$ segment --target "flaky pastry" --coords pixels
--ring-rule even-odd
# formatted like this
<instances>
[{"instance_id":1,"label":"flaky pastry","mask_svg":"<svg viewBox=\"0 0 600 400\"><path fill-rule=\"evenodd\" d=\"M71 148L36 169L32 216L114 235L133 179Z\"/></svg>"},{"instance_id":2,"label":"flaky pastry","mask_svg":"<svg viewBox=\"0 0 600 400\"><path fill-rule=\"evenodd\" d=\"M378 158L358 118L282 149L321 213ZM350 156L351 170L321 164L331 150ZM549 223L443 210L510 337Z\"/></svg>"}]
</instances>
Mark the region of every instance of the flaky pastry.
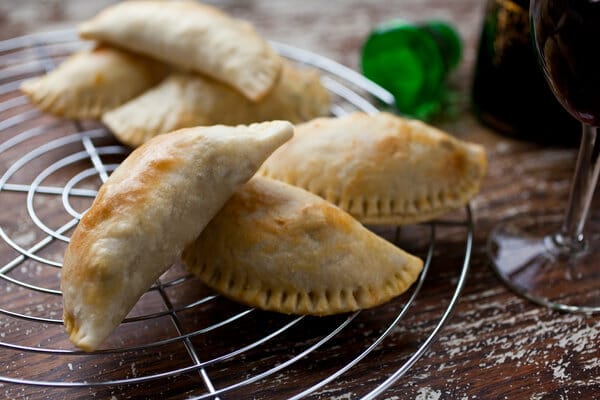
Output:
<instances>
[{"instance_id":1,"label":"flaky pastry","mask_svg":"<svg viewBox=\"0 0 600 400\"><path fill-rule=\"evenodd\" d=\"M185 127L220 124L233 125L278 119L287 120L295 124L329 114L330 100L329 92L321 85L319 74L314 70L296 68L288 63L284 63L282 74L273 88L264 98L257 102L250 101L238 92L226 85L212 79L197 74L174 73L154 88L123 105L105 114L101 120L121 142L133 147L137 147L154 136Z\"/></svg>"},{"instance_id":2,"label":"flaky pastry","mask_svg":"<svg viewBox=\"0 0 600 400\"><path fill-rule=\"evenodd\" d=\"M233 127L219 126L185 129L155 138L131 153L102 186L92 206L84 215L72 236L64 257L61 282L65 326L72 342L85 351L94 350L124 318L142 295L180 255L184 247L195 239L236 189L249 179L268 155L277 147L292 136L293 129L290 123L281 120L252 125Z\"/></svg>"},{"instance_id":3,"label":"flaky pastry","mask_svg":"<svg viewBox=\"0 0 600 400\"><path fill-rule=\"evenodd\" d=\"M82 51L74 54L68 58L55 69L45 75L27 80L22 83L20 88L37 107L56 116L76 119L99 118L104 113L119 106L157 84L167 73L167 67L160 63L132 53L104 46L100 46L91 50Z\"/></svg>"},{"instance_id":4,"label":"flaky pastry","mask_svg":"<svg viewBox=\"0 0 600 400\"><path fill-rule=\"evenodd\" d=\"M487 167L485 149L480 145L460 140L422 122L403 118L387 113L380 113L373 115L357 112L340 118L320 118L297 126L294 138L276 151L263 165L259 171L261 175L277 179L306 189L335 204L366 224L403 224L429 220L464 205L478 193Z\"/></svg>"},{"instance_id":5,"label":"flaky pastry","mask_svg":"<svg viewBox=\"0 0 600 400\"><path fill-rule=\"evenodd\" d=\"M196 240L185 249L182 257L188 269L208 285L231 299L266 310L295 314L326 315L373 307L383 303L404 292L416 280L423 264L420 259L407 253L368 230L348 214L325 200L300 188L266 178L254 177L234 194Z\"/></svg>"},{"instance_id":6,"label":"flaky pastry","mask_svg":"<svg viewBox=\"0 0 600 400\"><path fill-rule=\"evenodd\" d=\"M230 85L252 100L257 101L266 95L275 83L280 72L281 59L257 33L249 23L232 18L216 8L193 1L128 1L118 3L105 9L93 18L79 25L78 30L81 38L96 40L144 54L184 69L205 74Z\"/></svg>"}]
</instances>

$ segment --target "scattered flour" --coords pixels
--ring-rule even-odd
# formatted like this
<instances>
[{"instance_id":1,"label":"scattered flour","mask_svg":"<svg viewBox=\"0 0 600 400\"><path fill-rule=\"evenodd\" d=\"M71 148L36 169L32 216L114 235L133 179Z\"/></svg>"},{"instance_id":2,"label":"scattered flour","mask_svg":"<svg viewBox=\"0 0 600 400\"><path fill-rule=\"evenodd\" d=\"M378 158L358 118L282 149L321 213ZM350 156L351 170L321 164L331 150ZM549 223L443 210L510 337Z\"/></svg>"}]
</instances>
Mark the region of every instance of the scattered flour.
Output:
<instances>
[{"instance_id":1,"label":"scattered flour","mask_svg":"<svg viewBox=\"0 0 600 400\"><path fill-rule=\"evenodd\" d=\"M570 363L569 362L565 362L564 363L562 359L558 362L558 364L552 367L554 380L555 379L561 380L570 379L570 376L566 373L566 369Z\"/></svg>"},{"instance_id":2,"label":"scattered flour","mask_svg":"<svg viewBox=\"0 0 600 400\"><path fill-rule=\"evenodd\" d=\"M441 397L441 391L437 391L432 389L428 387L423 387L418 390L417 395L414 400L439 400Z\"/></svg>"}]
</instances>

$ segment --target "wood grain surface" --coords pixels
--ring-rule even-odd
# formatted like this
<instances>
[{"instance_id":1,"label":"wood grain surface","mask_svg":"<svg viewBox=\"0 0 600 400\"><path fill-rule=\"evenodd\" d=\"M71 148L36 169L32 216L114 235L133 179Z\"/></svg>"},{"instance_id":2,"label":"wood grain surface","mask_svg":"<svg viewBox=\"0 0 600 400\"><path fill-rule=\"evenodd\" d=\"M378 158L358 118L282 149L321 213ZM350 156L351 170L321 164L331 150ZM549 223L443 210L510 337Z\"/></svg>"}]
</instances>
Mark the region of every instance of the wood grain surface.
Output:
<instances>
[{"instance_id":1,"label":"wood grain surface","mask_svg":"<svg viewBox=\"0 0 600 400\"><path fill-rule=\"evenodd\" d=\"M483 143L488 151L489 172L480 195L471 202L475 224L473 251L467 284L453 313L428 350L406 374L381 395L381 399L591 399L600 397L600 319L596 316L555 312L535 305L519 297L503 286L491 270L484 246L491 229L500 220L525 211L563 211L575 158L575 149L545 146L509 139L480 124L470 110L470 89L484 4L482 0L437 0L315 1L228 0L211 2L236 16L251 21L265 37L322 54L357 70L360 47L371 27L394 16L413 21L442 18L457 27L465 45L460 67L450 75L448 84L453 96L447 112L432 123L459 138ZM290 397L338 370L360 354L392 322L409 294L386 305L351 316L307 318L295 323L293 317L255 311L231 323L226 329L214 329L179 342L116 354L52 354L0 347L0 377L65 382L122 379L181 368L182 374L133 385L68 388L0 382L0 398L59 399L187 398L208 393L201 372L185 370L193 364L186 346L192 346L202 360L209 360L254 341L288 323L294 324L286 333L231 359L207 364L204 371L216 389L224 387L278 365L318 343L319 339L348 320L348 325L334 339L280 372L219 396L223 399L253 398L270 399ZM412 309L375 350L348 372L312 394L312 398L350 399L362 396L386 379L413 353L431 331L450 300L463 260L465 248L465 227L450 223L437 226L431 269ZM25 258L5 243L0 242L0 266L17 260L18 266L10 270L9 277L49 289L46 294L0 279L0 308L49 320L43 323L0 314L0 342L33 347L72 350L59 322L62 308L59 296L51 292L58 289L58 268ZM94 14L111 1L5 0L0 5L0 40L30 33L73 27L75 23ZM185 333L209 326L246 309L224 299L219 298L177 312L177 325L168 313L156 318L122 324L105 347L135 346ZM91 129L99 126L88 122L82 127L36 113L15 128L2 130L1 143L30 128L43 127L43 132L0 154L0 173L4 174L23 154L53 140L67 137L82 128ZM177 281L185 273L177 265L143 299L130 316L162 311L170 306L175 309L212 294L193 279ZM32 222L27 206L27 192L0 191L0 227L23 248L43 240L47 234ZM38 158L16 171L10 182L28 184L56 159L86 150L77 139ZM68 225L74 217L65 212L61 195L37 193L31 205L52 230ZM408 250L426 257L431 231L429 224L399 229L396 241ZM91 201L90 193L101 183L95 174L74 185L82 191L67 198L74 210L82 213ZM65 185L74 170L94 168L87 157L49 175L40 183L46 187ZM59 263L66 244L57 239L36 254ZM0 113L0 124L33 108L24 104ZM102 135L92 140L97 148L115 143ZM106 164L119 162L120 154L102 156ZM461 210L443 220L459 221L465 217ZM395 232L381 231L381 235L394 239Z\"/></svg>"}]
</instances>

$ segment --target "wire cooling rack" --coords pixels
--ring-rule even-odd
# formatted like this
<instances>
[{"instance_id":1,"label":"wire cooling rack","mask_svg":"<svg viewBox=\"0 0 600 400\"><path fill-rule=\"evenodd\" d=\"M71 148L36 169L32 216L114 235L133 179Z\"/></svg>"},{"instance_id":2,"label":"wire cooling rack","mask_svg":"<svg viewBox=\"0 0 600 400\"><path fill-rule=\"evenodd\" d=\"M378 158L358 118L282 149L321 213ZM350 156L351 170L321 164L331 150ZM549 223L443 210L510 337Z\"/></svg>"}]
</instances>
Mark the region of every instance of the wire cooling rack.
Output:
<instances>
[{"instance_id":1,"label":"wire cooling rack","mask_svg":"<svg viewBox=\"0 0 600 400\"><path fill-rule=\"evenodd\" d=\"M74 227L91 203L101 184L130 151L117 143L103 127L95 122L78 122L55 119L32 108L18 90L21 80L49 71L72 52L85 46L71 30L20 37L0 42L0 234L0 355L5 364L0 367L0 389L7 398L148 398L303 398L307 397L374 398L404 376L428 348L448 318L465 283L472 248L473 230L470 208L466 207L459 219L377 231L381 235L425 259L425 267L417 283L402 297L372 310L324 318L291 316L264 312L238 305L209 291L179 265L173 266L142 298L131 313L99 351L89 354L74 349L63 332L60 275L62 256ZM357 109L372 113L393 104L393 96L355 72L320 55L274 42L273 46L286 58L321 69L324 83L335 98L331 113L338 116ZM440 258L436 247L446 230L464 246L464 256L457 264L442 307L424 310L417 306L433 263ZM415 314L435 313L424 326L415 323Z\"/></svg>"}]
</instances>

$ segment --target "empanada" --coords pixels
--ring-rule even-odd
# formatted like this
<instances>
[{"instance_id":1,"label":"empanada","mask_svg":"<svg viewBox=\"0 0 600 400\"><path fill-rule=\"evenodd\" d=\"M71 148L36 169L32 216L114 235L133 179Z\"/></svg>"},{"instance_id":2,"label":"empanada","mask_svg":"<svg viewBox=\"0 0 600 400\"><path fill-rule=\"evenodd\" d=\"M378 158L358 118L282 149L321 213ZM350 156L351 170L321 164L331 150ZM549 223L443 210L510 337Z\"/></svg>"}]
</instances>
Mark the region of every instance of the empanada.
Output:
<instances>
[{"instance_id":1,"label":"empanada","mask_svg":"<svg viewBox=\"0 0 600 400\"><path fill-rule=\"evenodd\" d=\"M302 189L271 179L254 177L235 193L197 239L185 249L182 258L188 269L209 286L230 298L262 309L295 314L326 315L373 307L389 300L405 291L416 279L424 264L420 259L407 253L368 230L348 214L325 200Z\"/></svg>"},{"instance_id":2,"label":"empanada","mask_svg":"<svg viewBox=\"0 0 600 400\"><path fill-rule=\"evenodd\" d=\"M221 126L186 129L160 136L134 151L112 174L100 190L90 209L86 212L73 234L64 257L61 285L63 296L65 326L72 342L86 351L94 350L123 319L142 295L179 256L185 246L193 241L236 189L249 179L268 155L277 147L292 136L292 124L283 120L246 126L231 127Z\"/></svg>"},{"instance_id":3,"label":"empanada","mask_svg":"<svg viewBox=\"0 0 600 400\"><path fill-rule=\"evenodd\" d=\"M77 119L98 119L105 112L121 105L159 82L167 73L167 67L160 63L141 56L117 49L101 46L92 50L82 51L74 54L67 59L54 70L43 76L34 78L21 83L21 89L37 107L56 116Z\"/></svg>"},{"instance_id":4,"label":"empanada","mask_svg":"<svg viewBox=\"0 0 600 400\"><path fill-rule=\"evenodd\" d=\"M485 151L482 146L460 140L419 121L406 119L387 113L371 115L357 112L340 118L320 118L296 127L294 138L279 149L263 164L258 173L307 189L344 209L365 224L403 224L429 220L464 205L479 191L487 166Z\"/></svg>"},{"instance_id":5,"label":"empanada","mask_svg":"<svg viewBox=\"0 0 600 400\"><path fill-rule=\"evenodd\" d=\"M220 124L233 125L278 119L287 120L294 123L306 121L316 117L328 115L330 104L330 93L321 85L319 74L314 70L300 70L286 62L279 80L267 96L258 102L252 102L235 90L215 80L195 74L174 73L154 88L103 116L102 120L121 142L134 147L138 146L156 135L191 126Z\"/></svg>"},{"instance_id":6,"label":"empanada","mask_svg":"<svg viewBox=\"0 0 600 400\"><path fill-rule=\"evenodd\" d=\"M191 1L126 1L109 7L90 20L79 25L79 33L82 38L105 42L153 57L181 68L205 74L230 85L255 102L265 96L274 84L280 72L281 59L257 33L249 23L231 18L216 8Z\"/></svg>"}]
</instances>

